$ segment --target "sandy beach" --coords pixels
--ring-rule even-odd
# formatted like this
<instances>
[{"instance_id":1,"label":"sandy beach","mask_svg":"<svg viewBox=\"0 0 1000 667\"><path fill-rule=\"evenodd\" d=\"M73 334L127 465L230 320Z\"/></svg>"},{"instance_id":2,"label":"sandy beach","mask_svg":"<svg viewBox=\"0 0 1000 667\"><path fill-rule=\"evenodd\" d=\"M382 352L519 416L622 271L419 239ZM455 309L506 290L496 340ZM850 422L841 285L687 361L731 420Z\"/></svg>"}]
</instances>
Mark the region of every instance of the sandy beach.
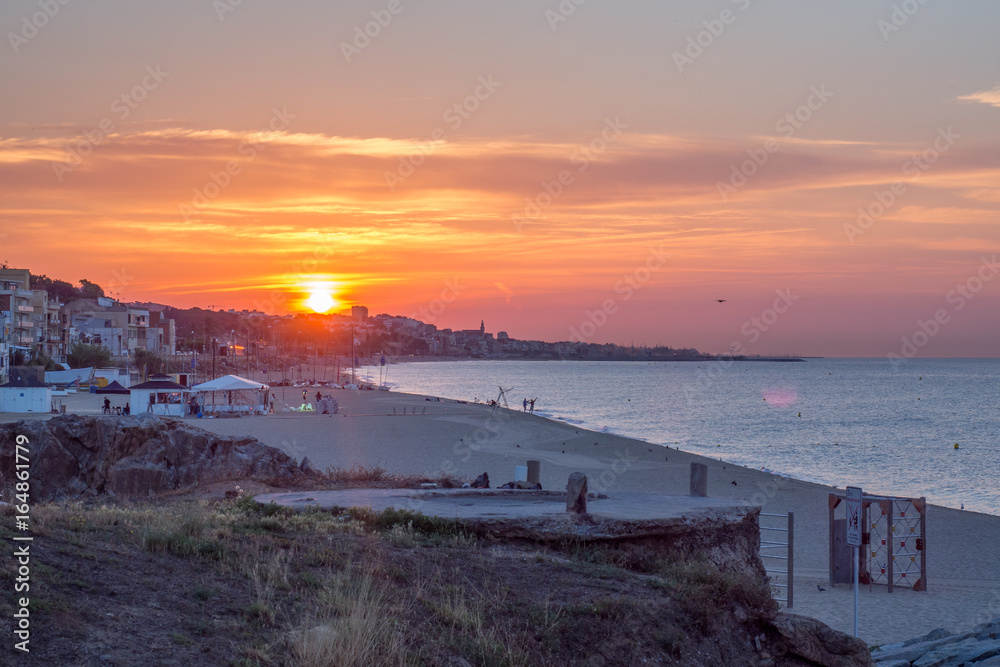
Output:
<instances>
[{"instance_id":1,"label":"sandy beach","mask_svg":"<svg viewBox=\"0 0 1000 667\"><path fill-rule=\"evenodd\" d=\"M390 392L328 390L341 404L339 415L286 412L234 419L188 419L194 425L225 435L252 436L299 459L307 456L318 468L380 465L391 473L450 474L467 479L487 471L494 487L514 479L514 467L534 458L541 461L541 483L545 489L562 490L569 472L580 471L589 476L591 489L613 495L616 490L688 495L689 463L700 460L709 467L709 496L742 498L761 505L764 512L795 512L795 572L794 613L811 616L849 634L853 626L853 597L849 585L828 586L828 496L833 487L794 480L626 438L591 431L518 411L492 410L490 406ZM889 595L884 586L860 587L860 635L872 646L908 639L940 627L957 632L1000 614L1000 517L931 506L927 516L928 591L920 592L898 588ZM103 395L77 394L61 399L70 413L99 414ZM279 404L300 405L302 389L274 388ZM0 414L0 422L49 416ZM123 405L128 396L112 398L113 405Z\"/></svg>"}]
</instances>

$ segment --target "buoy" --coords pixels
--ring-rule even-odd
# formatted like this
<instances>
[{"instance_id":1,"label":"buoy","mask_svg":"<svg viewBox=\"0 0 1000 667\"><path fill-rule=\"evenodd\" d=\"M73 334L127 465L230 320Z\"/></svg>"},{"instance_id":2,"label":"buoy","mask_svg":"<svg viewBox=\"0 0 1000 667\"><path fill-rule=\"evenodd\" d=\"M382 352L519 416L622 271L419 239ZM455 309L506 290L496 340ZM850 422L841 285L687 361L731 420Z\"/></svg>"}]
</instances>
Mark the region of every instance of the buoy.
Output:
<instances>
[{"instance_id":1,"label":"buoy","mask_svg":"<svg viewBox=\"0 0 1000 667\"><path fill-rule=\"evenodd\" d=\"M958 448L959 450L959 443L955 443L953 448L957 450Z\"/></svg>"},{"instance_id":2,"label":"buoy","mask_svg":"<svg viewBox=\"0 0 1000 667\"><path fill-rule=\"evenodd\" d=\"M798 415L798 417L801 417L801 412L799 412Z\"/></svg>"},{"instance_id":3,"label":"buoy","mask_svg":"<svg viewBox=\"0 0 1000 667\"><path fill-rule=\"evenodd\" d=\"M918 380L922 380L922 376L921 375L918 379Z\"/></svg>"}]
</instances>

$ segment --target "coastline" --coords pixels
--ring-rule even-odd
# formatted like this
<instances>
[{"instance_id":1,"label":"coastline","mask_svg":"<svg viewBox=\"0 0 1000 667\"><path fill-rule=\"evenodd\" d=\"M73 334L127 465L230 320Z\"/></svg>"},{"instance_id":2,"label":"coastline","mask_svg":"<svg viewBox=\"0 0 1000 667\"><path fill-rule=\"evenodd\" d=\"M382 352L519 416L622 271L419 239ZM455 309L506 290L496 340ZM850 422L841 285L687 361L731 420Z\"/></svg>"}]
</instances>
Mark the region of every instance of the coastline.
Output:
<instances>
[{"instance_id":1,"label":"coastline","mask_svg":"<svg viewBox=\"0 0 1000 667\"><path fill-rule=\"evenodd\" d=\"M529 458L541 461L541 481L544 489L562 490L569 473L579 471L589 476L591 490L611 494L620 491L688 495L690 462L704 463L709 469L709 496L746 499L772 513L796 512L794 613L812 616L839 630L851 632L853 599L849 585L828 586L828 496L833 487L752 469L610 433L592 431L564 421L510 410L493 410L487 405L399 392L332 391L342 407L339 415L281 412L269 416L232 419L185 419L186 423L223 435L252 436L301 460L305 455L320 469L328 467L380 466L390 473L431 474L444 471L468 479L487 471L493 488L514 479L514 465L524 465ZM872 645L909 639L941 626L957 632L1000 614L1000 562L995 557L996 544L1000 544L1000 517L930 505L927 518L928 590L921 593L902 588L889 595L883 587L861 588L861 636ZM101 395L79 394L67 398L67 412L99 415ZM273 389L278 399L299 404L300 388L285 387ZM0 421L50 417L46 415L0 415Z\"/></svg>"}]
</instances>

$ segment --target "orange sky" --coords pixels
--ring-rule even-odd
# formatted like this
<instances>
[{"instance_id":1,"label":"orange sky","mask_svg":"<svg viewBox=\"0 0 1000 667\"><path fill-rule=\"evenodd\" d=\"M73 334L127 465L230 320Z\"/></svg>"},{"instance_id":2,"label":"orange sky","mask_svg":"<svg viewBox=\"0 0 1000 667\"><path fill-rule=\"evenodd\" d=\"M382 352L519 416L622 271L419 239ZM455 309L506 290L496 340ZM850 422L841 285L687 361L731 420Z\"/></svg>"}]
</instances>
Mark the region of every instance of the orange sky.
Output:
<instances>
[{"instance_id":1,"label":"orange sky","mask_svg":"<svg viewBox=\"0 0 1000 667\"><path fill-rule=\"evenodd\" d=\"M195 59L147 16L118 17L123 26L146 26L149 48L131 32L119 34L127 68L107 44L85 44L78 58L95 72L86 85L72 80L70 16L59 17L2 64L5 88L20 93L0 117L0 260L60 279L91 279L124 299L287 312L309 285L329 285L343 305L365 304L375 313L414 315L446 297L431 319L440 327L506 329L513 337L565 340L585 322L600 322L589 340L689 346L720 353L737 341L752 352L885 357L943 308L950 320L920 350L922 356L997 356L1000 284L986 262L998 248L1000 97L996 77L957 61L937 62L920 50L936 35L995 54L995 44L930 18L883 41L872 9L850 2L870 61L884 67L882 75L847 61L828 67L818 53L804 56L810 67L774 80L775 63L788 63L794 44L775 44L748 58L735 48L760 43L777 29L748 6L729 38L679 73L672 56L713 12L691 3L663 39L633 48L616 30L605 60L596 59L585 37L628 24L641 44L647 26L597 9L551 31L543 11L514 3L532 28L524 39L531 57L488 50L519 30L515 17L491 25L482 8L448 16L477 34L457 33L453 46L403 37L442 16L413 2L350 64L337 47L375 6L347 9L323 46L328 72L311 64L314 49L301 14L246 6L223 18L189 15ZM657 54L633 71L612 66L630 48ZM907 53L921 54L925 73L888 76ZM280 63L302 41L302 72ZM3 9L4 26L18 25L27 6ZM73 19L98 26L88 9L68 4ZM794 297L765 328L779 292ZM262 47L260 30L270 22L277 37ZM802 21L791 4L781 3L787 21ZM466 64L449 61L461 42ZM877 215L858 224L859 207ZM407 98L421 82L424 96ZM589 69L573 69L574 55Z\"/></svg>"}]
</instances>

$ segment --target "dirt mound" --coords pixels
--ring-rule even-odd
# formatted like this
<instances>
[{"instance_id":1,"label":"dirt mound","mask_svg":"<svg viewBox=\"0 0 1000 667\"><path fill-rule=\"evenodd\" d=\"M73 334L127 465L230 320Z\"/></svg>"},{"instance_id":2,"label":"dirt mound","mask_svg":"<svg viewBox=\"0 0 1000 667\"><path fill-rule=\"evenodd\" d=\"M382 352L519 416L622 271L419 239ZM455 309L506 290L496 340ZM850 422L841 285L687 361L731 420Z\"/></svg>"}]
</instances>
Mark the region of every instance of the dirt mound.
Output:
<instances>
[{"instance_id":1,"label":"dirt mound","mask_svg":"<svg viewBox=\"0 0 1000 667\"><path fill-rule=\"evenodd\" d=\"M220 436L173 419L163 419L150 415L123 417L104 417L65 415L46 421L29 420L0 425L0 480L5 488L12 485L17 464L15 449L18 435L26 437L33 502L78 498L103 494L130 496L143 496L232 479L255 478L267 479L279 484L306 480L310 475L285 453L253 439Z\"/></svg>"}]
</instances>

